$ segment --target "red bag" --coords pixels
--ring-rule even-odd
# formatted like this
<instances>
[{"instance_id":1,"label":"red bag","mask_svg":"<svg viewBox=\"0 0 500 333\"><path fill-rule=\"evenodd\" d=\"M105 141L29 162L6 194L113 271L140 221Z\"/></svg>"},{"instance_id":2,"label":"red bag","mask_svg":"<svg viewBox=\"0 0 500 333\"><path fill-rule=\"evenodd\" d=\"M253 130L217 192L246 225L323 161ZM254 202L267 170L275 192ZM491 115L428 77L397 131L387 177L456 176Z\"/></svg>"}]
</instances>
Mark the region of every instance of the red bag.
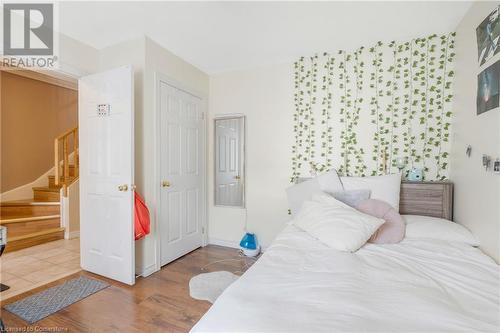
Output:
<instances>
[{"instance_id":1,"label":"red bag","mask_svg":"<svg viewBox=\"0 0 500 333\"><path fill-rule=\"evenodd\" d=\"M135 240L141 239L150 233L150 218L149 211L143 199L134 191L135 196L134 215Z\"/></svg>"}]
</instances>

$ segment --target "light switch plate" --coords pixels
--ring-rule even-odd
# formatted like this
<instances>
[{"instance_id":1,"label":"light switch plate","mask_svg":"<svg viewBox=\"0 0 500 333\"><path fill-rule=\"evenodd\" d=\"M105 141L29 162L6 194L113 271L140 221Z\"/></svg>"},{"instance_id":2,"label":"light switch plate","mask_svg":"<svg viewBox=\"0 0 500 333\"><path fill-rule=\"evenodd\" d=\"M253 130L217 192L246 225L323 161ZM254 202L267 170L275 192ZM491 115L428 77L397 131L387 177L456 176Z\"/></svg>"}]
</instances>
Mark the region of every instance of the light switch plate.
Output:
<instances>
[{"instance_id":1,"label":"light switch plate","mask_svg":"<svg viewBox=\"0 0 500 333\"><path fill-rule=\"evenodd\" d=\"M108 104L98 104L97 107L97 115L100 116L109 116L110 112L110 105Z\"/></svg>"}]
</instances>

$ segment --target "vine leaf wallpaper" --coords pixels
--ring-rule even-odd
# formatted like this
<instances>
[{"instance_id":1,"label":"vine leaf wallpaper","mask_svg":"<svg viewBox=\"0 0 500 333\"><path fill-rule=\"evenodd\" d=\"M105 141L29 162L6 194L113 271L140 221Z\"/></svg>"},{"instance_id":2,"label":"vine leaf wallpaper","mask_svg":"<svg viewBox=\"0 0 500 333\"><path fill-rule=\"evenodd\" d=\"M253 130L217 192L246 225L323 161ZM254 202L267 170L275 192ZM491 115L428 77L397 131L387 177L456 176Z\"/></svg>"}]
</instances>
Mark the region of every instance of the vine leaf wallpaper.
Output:
<instances>
[{"instance_id":1,"label":"vine leaf wallpaper","mask_svg":"<svg viewBox=\"0 0 500 333\"><path fill-rule=\"evenodd\" d=\"M295 143L292 147L292 182L298 177L309 175L311 168L320 172L335 168L343 175L354 176L382 175L384 169L384 155L387 161L387 172L397 172L396 158L406 158L407 168L416 167L424 169L424 180L447 180L449 162L452 88L455 32L445 35L434 35L405 42L377 43L369 48L361 47L352 52L339 51L334 54L324 53L298 59L294 64L294 127Z\"/></svg>"}]
</instances>

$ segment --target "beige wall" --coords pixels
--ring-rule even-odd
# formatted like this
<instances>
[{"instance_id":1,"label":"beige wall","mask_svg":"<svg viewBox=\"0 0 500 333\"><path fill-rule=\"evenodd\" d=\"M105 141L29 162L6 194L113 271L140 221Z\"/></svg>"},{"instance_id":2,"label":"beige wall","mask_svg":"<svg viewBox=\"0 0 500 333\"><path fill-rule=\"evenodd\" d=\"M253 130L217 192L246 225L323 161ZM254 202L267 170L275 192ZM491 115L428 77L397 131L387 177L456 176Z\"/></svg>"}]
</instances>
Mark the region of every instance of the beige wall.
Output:
<instances>
[{"instance_id":1,"label":"beige wall","mask_svg":"<svg viewBox=\"0 0 500 333\"><path fill-rule=\"evenodd\" d=\"M450 178L455 184L454 219L469 228L480 241L482 250L499 261L500 257L500 175L495 175L491 170L486 172L481 163L482 154L490 155L493 159L500 158L500 113L499 108L494 109L480 115L476 115L476 105L477 77L478 73L500 59L500 53L479 68L476 37L476 28L498 4L498 2L476 2L471 8L457 28L456 45L456 74L454 82L454 102L453 143ZM465 152L468 145L472 146L472 154L470 158L466 156Z\"/></svg>"},{"instance_id":2,"label":"beige wall","mask_svg":"<svg viewBox=\"0 0 500 333\"><path fill-rule=\"evenodd\" d=\"M208 149L208 196L209 218L209 241L220 245L237 246L245 230L245 210L238 208L214 207L214 149L213 123L216 116L239 113L246 115L246 207L248 218L248 231L256 233L263 247L267 247L289 219L285 190L290 184L291 168L290 170L291 147L294 142L292 116L294 107L293 102L293 66L289 64L275 66L245 71L240 71L212 76L210 81Z\"/></svg>"},{"instance_id":3,"label":"beige wall","mask_svg":"<svg viewBox=\"0 0 500 333\"><path fill-rule=\"evenodd\" d=\"M54 139L66 130L77 126L77 91L64 88L41 81L31 79L6 72L0 72L1 88L1 108L0 112L1 122L1 193L33 181L53 167L54 160Z\"/></svg>"}]
</instances>

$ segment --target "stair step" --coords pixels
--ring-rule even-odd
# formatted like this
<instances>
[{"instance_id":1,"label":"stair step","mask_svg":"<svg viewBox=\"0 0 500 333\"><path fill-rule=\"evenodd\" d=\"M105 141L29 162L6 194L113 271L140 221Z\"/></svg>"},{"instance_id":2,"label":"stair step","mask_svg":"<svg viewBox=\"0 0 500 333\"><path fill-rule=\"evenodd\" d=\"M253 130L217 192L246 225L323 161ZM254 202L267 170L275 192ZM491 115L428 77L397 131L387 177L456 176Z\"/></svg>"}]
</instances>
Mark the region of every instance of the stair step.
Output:
<instances>
[{"instance_id":1,"label":"stair step","mask_svg":"<svg viewBox=\"0 0 500 333\"><path fill-rule=\"evenodd\" d=\"M53 228L20 236L8 238L6 247L4 252L10 252L33 246L57 240L64 238L64 228L58 227L57 228Z\"/></svg>"},{"instance_id":2,"label":"stair step","mask_svg":"<svg viewBox=\"0 0 500 333\"><path fill-rule=\"evenodd\" d=\"M7 227L7 239L8 241L13 238L24 236L50 229L59 228L61 223L60 215L51 215L49 216L29 217L15 218L0 220L0 225L3 225Z\"/></svg>"},{"instance_id":3,"label":"stair step","mask_svg":"<svg viewBox=\"0 0 500 333\"><path fill-rule=\"evenodd\" d=\"M33 206L56 206L60 205L59 203L51 202L41 202L35 201L32 199L23 199L25 200L20 200L8 201L0 202L0 207L7 207L24 206L28 206L26 205Z\"/></svg>"},{"instance_id":4,"label":"stair step","mask_svg":"<svg viewBox=\"0 0 500 333\"><path fill-rule=\"evenodd\" d=\"M46 186L48 187L33 187L34 192L35 191L50 192L55 192L59 193L59 189L57 188L53 188Z\"/></svg>"},{"instance_id":5,"label":"stair step","mask_svg":"<svg viewBox=\"0 0 500 333\"><path fill-rule=\"evenodd\" d=\"M56 215L60 214L60 202L39 202L28 199L29 200L24 200L5 202L0 203L0 220L12 218L41 216Z\"/></svg>"},{"instance_id":6,"label":"stair step","mask_svg":"<svg viewBox=\"0 0 500 333\"><path fill-rule=\"evenodd\" d=\"M56 185L55 182L55 176L51 175L52 176L48 176L49 184L48 186L51 188L61 188L62 186L62 185ZM77 177L71 176L68 178L69 182L71 182ZM60 184L64 181L64 177L60 176Z\"/></svg>"},{"instance_id":7,"label":"stair step","mask_svg":"<svg viewBox=\"0 0 500 333\"><path fill-rule=\"evenodd\" d=\"M60 200L60 189L58 188L42 187L35 187L33 188L34 196L34 200L37 201L46 201L59 202Z\"/></svg>"},{"instance_id":8,"label":"stair step","mask_svg":"<svg viewBox=\"0 0 500 333\"><path fill-rule=\"evenodd\" d=\"M10 224L15 223L20 223L34 221L38 221L50 219L58 218L61 216L58 214L56 215L37 216L25 217L27 216L17 217L13 217L4 219L0 219L0 225Z\"/></svg>"}]
</instances>

